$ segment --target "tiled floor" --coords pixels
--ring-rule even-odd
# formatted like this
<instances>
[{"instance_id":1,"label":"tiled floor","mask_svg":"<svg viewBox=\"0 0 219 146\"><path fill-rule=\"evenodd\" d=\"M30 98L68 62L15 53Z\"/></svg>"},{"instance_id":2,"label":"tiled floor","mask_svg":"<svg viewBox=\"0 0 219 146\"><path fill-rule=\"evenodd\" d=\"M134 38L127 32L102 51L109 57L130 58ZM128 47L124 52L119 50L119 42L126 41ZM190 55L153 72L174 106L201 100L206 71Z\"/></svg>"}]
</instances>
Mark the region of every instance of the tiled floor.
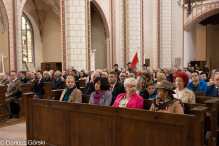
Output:
<instances>
[{"instance_id":1,"label":"tiled floor","mask_svg":"<svg viewBox=\"0 0 219 146\"><path fill-rule=\"evenodd\" d=\"M19 143L17 144L12 144L12 145L7 142L12 141L16 141L17 139L17 142L24 141L26 140L26 123L21 123L23 124L18 124L14 125L1 128L0 129L0 146L6 146L8 145L13 146L11 145L15 146L19 145Z\"/></svg>"}]
</instances>

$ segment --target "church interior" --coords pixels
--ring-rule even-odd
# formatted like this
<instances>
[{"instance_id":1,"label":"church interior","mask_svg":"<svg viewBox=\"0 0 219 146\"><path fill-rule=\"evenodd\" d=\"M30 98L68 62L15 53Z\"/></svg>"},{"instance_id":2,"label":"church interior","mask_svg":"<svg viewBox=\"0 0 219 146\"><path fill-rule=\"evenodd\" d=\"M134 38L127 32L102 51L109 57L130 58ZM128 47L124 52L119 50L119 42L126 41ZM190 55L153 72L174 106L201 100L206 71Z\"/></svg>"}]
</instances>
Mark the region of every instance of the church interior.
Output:
<instances>
[{"instance_id":1,"label":"church interior","mask_svg":"<svg viewBox=\"0 0 219 146\"><path fill-rule=\"evenodd\" d=\"M0 0L0 141L0 145L46 145L69 146L101 145L112 146L122 145L127 146L139 145L156 146L160 145L199 146L214 146L219 145L219 77L219 38L219 0Z\"/></svg>"}]
</instances>

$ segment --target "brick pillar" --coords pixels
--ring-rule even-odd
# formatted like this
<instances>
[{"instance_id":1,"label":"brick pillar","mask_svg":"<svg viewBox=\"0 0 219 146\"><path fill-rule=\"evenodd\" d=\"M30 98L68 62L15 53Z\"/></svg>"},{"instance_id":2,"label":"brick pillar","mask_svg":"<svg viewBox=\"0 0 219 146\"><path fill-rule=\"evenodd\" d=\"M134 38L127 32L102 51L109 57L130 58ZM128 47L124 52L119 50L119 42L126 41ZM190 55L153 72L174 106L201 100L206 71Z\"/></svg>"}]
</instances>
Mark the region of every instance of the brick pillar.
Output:
<instances>
[{"instance_id":1,"label":"brick pillar","mask_svg":"<svg viewBox=\"0 0 219 146\"><path fill-rule=\"evenodd\" d=\"M141 56L141 46L142 42L141 37L141 1L139 0L127 0L127 7L126 5L127 11L127 22L127 39L126 41L128 42L127 47L127 62L131 62L134 56L136 51L138 50L138 56L140 63L139 62L140 67L142 63Z\"/></svg>"},{"instance_id":2,"label":"brick pillar","mask_svg":"<svg viewBox=\"0 0 219 146\"><path fill-rule=\"evenodd\" d=\"M172 28L172 4L171 0L164 0L166 1L161 1L160 6L160 26L160 62L161 68L171 68L172 66L172 32L171 34Z\"/></svg>"},{"instance_id":3,"label":"brick pillar","mask_svg":"<svg viewBox=\"0 0 219 146\"><path fill-rule=\"evenodd\" d=\"M159 22L158 15L158 5L159 3L157 2L161 0L153 0L153 68L158 68L158 45L159 47L158 40L158 20Z\"/></svg>"},{"instance_id":4,"label":"brick pillar","mask_svg":"<svg viewBox=\"0 0 219 146\"><path fill-rule=\"evenodd\" d=\"M85 0L66 0L66 27L67 25L66 31L67 39L68 37L67 44L67 68L73 66L78 70L85 69L86 69L86 34L85 15L86 17L85 9L86 7Z\"/></svg>"}]
</instances>

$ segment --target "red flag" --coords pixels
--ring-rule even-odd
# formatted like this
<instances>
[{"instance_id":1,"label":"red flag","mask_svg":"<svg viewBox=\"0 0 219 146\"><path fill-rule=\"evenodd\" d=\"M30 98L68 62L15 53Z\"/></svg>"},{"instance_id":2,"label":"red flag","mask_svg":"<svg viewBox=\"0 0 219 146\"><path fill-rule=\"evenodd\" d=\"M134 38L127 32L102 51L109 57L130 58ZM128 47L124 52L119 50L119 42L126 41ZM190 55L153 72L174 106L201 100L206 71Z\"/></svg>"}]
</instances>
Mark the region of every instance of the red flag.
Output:
<instances>
[{"instance_id":1,"label":"red flag","mask_svg":"<svg viewBox=\"0 0 219 146\"><path fill-rule=\"evenodd\" d=\"M133 58L132 63L132 70L133 68L136 72L136 75L139 76L140 74L139 61L137 51L136 52Z\"/></svg>"}]
</instances>

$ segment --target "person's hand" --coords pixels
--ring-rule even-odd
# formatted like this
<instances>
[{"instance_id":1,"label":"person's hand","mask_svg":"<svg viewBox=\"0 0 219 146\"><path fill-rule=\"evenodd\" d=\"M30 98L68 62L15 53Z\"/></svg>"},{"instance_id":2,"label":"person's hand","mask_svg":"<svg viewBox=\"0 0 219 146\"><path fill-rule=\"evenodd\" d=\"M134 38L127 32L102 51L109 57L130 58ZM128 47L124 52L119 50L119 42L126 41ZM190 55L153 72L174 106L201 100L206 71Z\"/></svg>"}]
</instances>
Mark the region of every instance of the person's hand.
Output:
<instances>
[{"instance_id":1,"label":"person's hand","mask_svg":"<svg viewBox=\"0 0 219 146\"><path fill-rule=\"evenodd\" d=\"M9 96L8 94L4 96L6 96L7 99Z\"/></svg>"},{"instance_id":2,"label":"person's hand","mask_svg":"<svg viewBox=\"0 0 219 146\"><path fill-rule=\"evenodd\" d=\"M32 97L35 98L37 96L35 95Z\"/></svg>"}]
</instances>

